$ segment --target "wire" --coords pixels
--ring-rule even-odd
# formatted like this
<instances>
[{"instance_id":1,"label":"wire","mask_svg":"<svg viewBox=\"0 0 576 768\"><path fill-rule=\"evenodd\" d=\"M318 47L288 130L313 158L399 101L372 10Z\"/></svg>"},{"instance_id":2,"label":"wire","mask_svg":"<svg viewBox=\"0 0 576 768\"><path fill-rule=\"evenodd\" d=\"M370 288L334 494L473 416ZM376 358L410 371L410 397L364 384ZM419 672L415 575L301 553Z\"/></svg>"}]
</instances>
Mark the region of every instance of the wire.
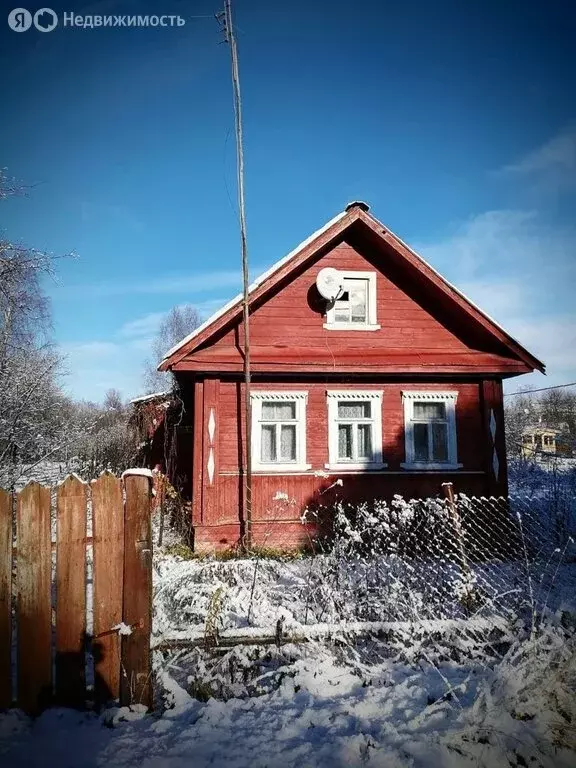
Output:
<instances>
[{"instance_id":1,"label":"wire","mask_svg":"<svg viewBox=\"0 0 576 768\"><path fill-rule=\"evenodd\" d=\"M516 392L508 393L504 393L504 397L527 394L531 394L539 392L554 390L562 388L571 387L576 386L576 382L553 386L537 389L520 391Z\"/></svg>"}]
</instances>

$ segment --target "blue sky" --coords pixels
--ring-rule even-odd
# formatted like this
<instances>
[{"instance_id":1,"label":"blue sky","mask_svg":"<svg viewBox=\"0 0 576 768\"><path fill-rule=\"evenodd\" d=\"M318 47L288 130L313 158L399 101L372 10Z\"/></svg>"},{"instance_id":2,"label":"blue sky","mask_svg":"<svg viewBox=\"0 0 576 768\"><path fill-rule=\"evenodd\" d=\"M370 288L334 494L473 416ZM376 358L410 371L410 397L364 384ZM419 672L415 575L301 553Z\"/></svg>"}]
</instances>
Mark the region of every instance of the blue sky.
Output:
<instances>
[{"instance_id":1,"label":"blue sky","mask_svg":"<svg viewBox=\"0 0 576 768\"><path fill-rule=\"evenodd\" d=\"M354 199L366 199L377 216L549 365L547 378L537 374L512 381L512 388L576 381L576 216L576 13L568 0L551 3L479 0L344 3L330 2L234 0L244 111L248 236L252 272L263 271ZM104 0L92 3L51 4L53 10L89 14L176 13L187 19L183 27L31 30L17 34L0 24L1 165L32 188L28 197L2 203L0 226L10 237L56 253L76 251L78 259L61 261L58 284L50 284L57 340L68 357L67 388L76 396L99 400L109 387L118 387L126 397L140 393L142 364L161 316L175 304L194 303L207 315L239 290L239 241L236 208L234 135L229 56L212 15L222 7L217 0Z\"/></svg>"}]
</instances>

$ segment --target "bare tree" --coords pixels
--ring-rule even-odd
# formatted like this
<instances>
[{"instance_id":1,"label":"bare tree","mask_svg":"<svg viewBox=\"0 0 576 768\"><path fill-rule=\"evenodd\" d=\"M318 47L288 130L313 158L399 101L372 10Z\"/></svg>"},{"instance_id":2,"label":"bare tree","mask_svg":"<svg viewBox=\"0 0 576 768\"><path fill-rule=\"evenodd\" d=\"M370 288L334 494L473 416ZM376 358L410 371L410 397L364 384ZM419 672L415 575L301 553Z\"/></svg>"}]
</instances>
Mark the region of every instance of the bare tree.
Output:
<instances>
[{"instance_id":1,"label":"bare tree","mask_svg":"<svg viewBox=\"0 0 576 768\"><path fill-rule=\"evenodd\" d=\"M130 423L131 407L123 402L119 390L109 389L102 404L83 402L74 404L74 416L73 420L76 436L70 448L69 466L86 478L93 478L103 471L107 470L120 473L134 464L137 452L137 435Z\"/></svg>"},{"instance_id":2,"label":"bare tree","mask_svg":"<svg viewBox=\"0 0 576 768\"><path fill-rule=\"evenodd\" d=\"M505 401L505 431L507 455L509 459L515 459L522 460L524 457L523 446L524 432L526 428L536 423L537 419L535 412L535 396L528 394L522 394L507 398Z\"/></svg>"},{"instance_id":3,"label":"bare tree","mask_svg":"<svg viewBox=\"0 0 576 768\"><path fill-rule=\"evenodd\" d=\"M187 304L173 307L164 318L152 343L151 357L144 363L144 382L147 393L163 391L171 387L171 375L158 371L157 367L169 349L179 342L199 326L201 322L199 314L194 306Z\"/></svg>"},{"instance_id":4,"label":"bare tree","mask_svg":"<svg viewBox=\"0 0 576 768\"><path fill-rule=\"evenodd\" d=\"M20 244L16 244L0 235L0 472L4 482L13 480L20 467L37 459L50 451L64 428L66 401L58 382L62 360L51 340L51 315L49 302L41 283L43 277L54 275L55 257ZM18 192L16 186L0 170L0 200Z\"/></svg>"}]
</instances>

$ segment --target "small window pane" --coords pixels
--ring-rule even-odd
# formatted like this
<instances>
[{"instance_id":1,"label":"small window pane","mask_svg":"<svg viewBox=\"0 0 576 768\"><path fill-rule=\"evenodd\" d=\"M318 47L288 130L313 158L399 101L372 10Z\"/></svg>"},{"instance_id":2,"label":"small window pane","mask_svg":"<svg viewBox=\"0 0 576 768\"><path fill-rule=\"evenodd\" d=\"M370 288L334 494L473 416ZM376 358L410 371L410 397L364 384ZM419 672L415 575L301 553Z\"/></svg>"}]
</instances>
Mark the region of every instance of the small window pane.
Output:
<instances>
[{"instance_id":1,"label":"small window pane","mask_svg":"<svg viewBox=\"0 0 576 768\"><path fill-rule=\"evenodd\" d=\"M336 322L350 322L350 306L348 301L339 300L335 303L334 310L334 317Z\"/></svg>"},{"instance_id":2,"label":"small window pane","mask_svg":"<svg viewBox=\"0 0 576 768\"><path fill-rule=\"evenodd\" d=\"M338 406L338 419L354 419L371 418L371 401L339 401Z\"/></svg>"},{"instance_id":3,"label":"small window pane","mask_svg":"<svg viewBox=\"0 0 576 768\"><path fill-rule=\"evenodd\" d=\"M338 427L338 459L353 459L352 438L352 425L344 425L340 424Z\"/></svg>"},{"instance_id":4,"label":"small window pane","mask_svg":"<svg viewBox=\"0 0 576 768\"><path fill-rule=\"evenodd\" d=\"M262 425L261 440L261 462L266 463L275 462L277 454L276 445L276 427L273 425Z\"/></svg>"},{"instance_id":5,"label":"small window pane","mask_svg":"<svg viewBox=\"0 0 576 768\"><path fill-rule=\"evenodd\" d=\"M419 420L424 420L428 421L437 420L444 420L446 417L446 406L444 402L427 402L415 402L414 405L413 418Z\"/></svg>"},{"instance_id":6,"label":"small window pane","mask_svg":"<svg viewBox=\"0 0 576 768\"><path fill-rule=\"evenodd\" d=\"M355 287L350 290L350 296L351 316L352 322L366 322L367 310L367 285L366 281L354 281Z\"/></svg>"},{"instance_id":7,"label":"small window pane","mask_svg":"<svg viewBox=\"0 0 576 768\"><path fill-rule=\"evenodd\" d=\"M371 424L359 424L357 427L358 430L357 449L359 459L372 459L373 454L372 447L372 428Z\"/></svg>"},{"instance_id":8,"label":"small window pane","mask_svg":"<svg viewBox=\"0 0 576 768\"><path fill-rule=\"evenodd\" d=\"M285 461L296 461L296 425L281 425L280 444L280 460Z\"/></svg>"},{"instance_id":9,"label":"small window pane","mask_svg":"<svg viewBox=\"0 0 576 768\"><path fill-rule=\"evenodd\" d=\"M432 461L444 462L448 460L448 449L447 424L437 422L432 424Z\"/></svg>"},{"instance_id":10,"label":"small window pane","mask_svg":"<svg viewBox=\"0 0 576 768\"><path fill-rule=\"evenodd\" d=\"M428 425L424 423L415 423L413 426L414 448L414 457L415 461L419 461L428 462Z\"/></svg>"},{"instance_id":11,"label":"small window pane","mask_svg":"<svg viewBox=\"0 0 576 768\"><path fill-rule=\"evenodd\" d=\"M262 403L262 420L267 421L288 421L296 419L296 403L293 401L268 401Z\"/></svg>"}]
</instances>

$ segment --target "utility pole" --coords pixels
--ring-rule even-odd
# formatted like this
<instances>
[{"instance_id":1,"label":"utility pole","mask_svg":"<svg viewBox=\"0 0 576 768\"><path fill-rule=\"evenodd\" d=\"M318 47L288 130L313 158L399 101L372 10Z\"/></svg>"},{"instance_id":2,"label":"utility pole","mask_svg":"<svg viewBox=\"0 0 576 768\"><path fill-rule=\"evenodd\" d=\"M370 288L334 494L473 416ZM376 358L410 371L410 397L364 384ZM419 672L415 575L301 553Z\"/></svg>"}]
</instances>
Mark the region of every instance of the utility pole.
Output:
<instances>
[{"instance_id":1,"label":"utility pole","mask_svg":"<svg viewBox=\"0 0 576 768\"><path fill-rule=\"evenodd\" d=\"M244 488L244 520L243 547L248 550L252 548L252 472L251 449L252 438L251 401L250 393L251 389L250 345L249 332L249 276L245 210L242 114L237 47L232 19L231 0L224 0L224 12L217 15L217 20L224 25L225 41L230 44L232 70L237 156L237 183L242 255L244 351L245 415L245 467L243 488Z\"/></svg>"}]
</instances>

